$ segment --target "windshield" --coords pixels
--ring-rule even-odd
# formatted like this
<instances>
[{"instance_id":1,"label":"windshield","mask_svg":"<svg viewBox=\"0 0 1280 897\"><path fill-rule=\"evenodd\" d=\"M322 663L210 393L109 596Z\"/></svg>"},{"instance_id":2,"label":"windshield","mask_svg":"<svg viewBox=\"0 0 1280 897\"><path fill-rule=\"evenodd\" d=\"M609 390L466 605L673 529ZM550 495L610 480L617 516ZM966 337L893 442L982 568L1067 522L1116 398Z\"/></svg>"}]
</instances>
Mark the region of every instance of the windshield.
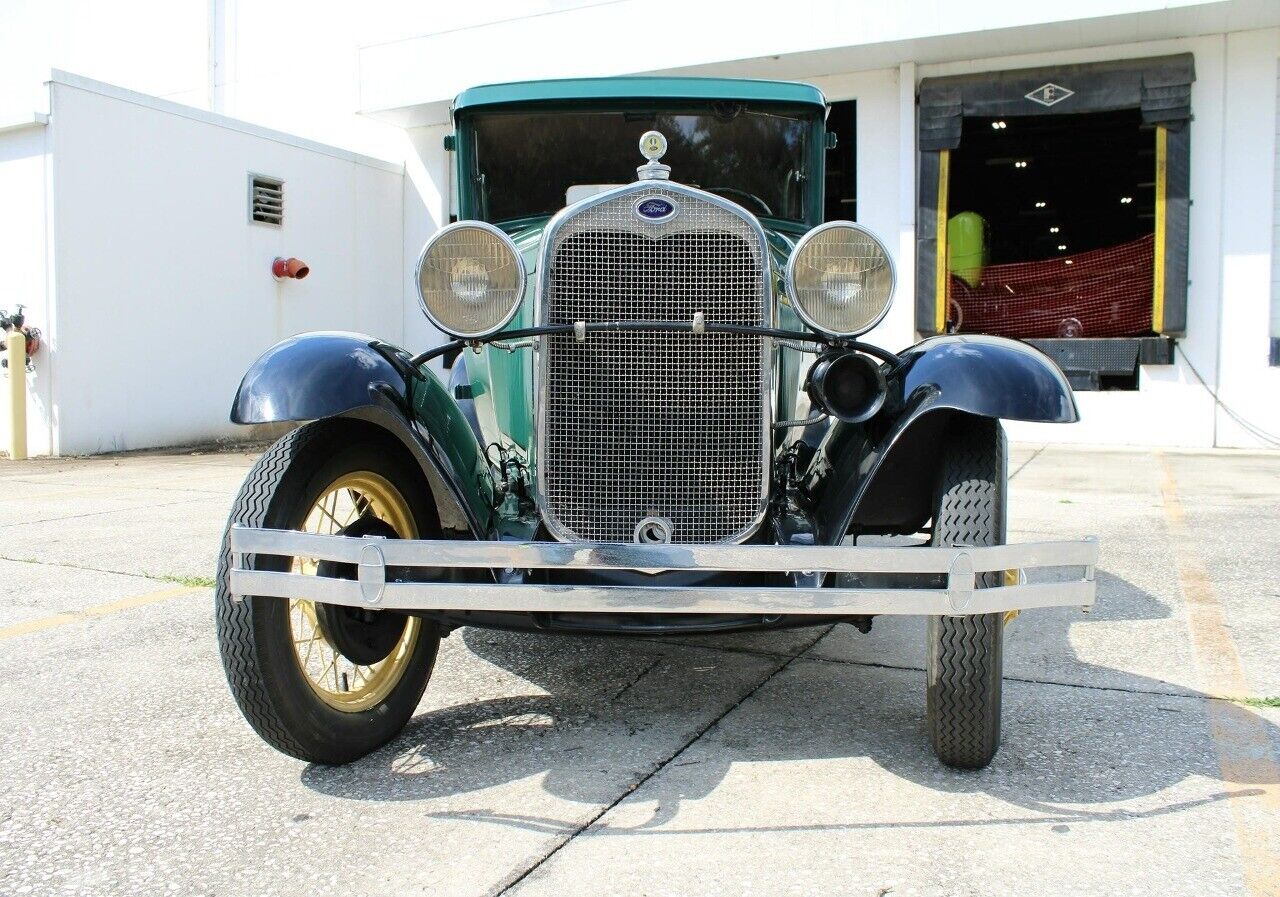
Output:
<instances>
[{"instance_id":1,"label":"windshield","mask_svg":"<svg viewBox=\"0 0 1280 897\"><path fill-rule=\"evenodd\" d=\"M761 112L735 102L700 111L648 113L613 111L568 112L534 111L477 113L467 118L472 140L471 181L479 217L494 222L553 214L568 204L602 190L636 181L635 168L644 162L637 144L644 131L656 129L668 139L669 149L661 161L672 167L671 180L722 195L757 215L797 220L804 219L808 146L814 114Z\"/></svg>"}]
</instances>

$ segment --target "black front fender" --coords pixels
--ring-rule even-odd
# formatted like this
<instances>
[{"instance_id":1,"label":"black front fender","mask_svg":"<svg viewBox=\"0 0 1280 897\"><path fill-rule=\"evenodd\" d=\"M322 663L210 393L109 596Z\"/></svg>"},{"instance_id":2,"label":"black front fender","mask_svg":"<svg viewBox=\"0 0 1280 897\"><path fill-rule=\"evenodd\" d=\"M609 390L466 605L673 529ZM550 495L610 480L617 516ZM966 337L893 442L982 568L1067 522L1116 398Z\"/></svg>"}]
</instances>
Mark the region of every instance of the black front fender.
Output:
<instances>
[{"instance_id":1,"label":"black front fender","mask_svg":"<svg viewBox=\"0 0 1280 897\"><path fill-rule=\"evenodd\" d=\"M395 347L366 335L346 332L311 332L284 339L265 351L251 366L244 376L234 399L230 417L237 425L290 421L306 421L335 416L366 406L388 391L401 399L405 409L412 374Z\"/></svg>"},{"instance_id":2,"label":"black front fender","mask_svg":"<svg viewBox=\"0 0 1280 897\"><path fill-rule=\"evenodd\" d=\"M244 424L347 418L362 420L389 432L411 452L424 472L445 529L468 529L476 538L486 538L492 530L494 483L481 444L451 395L432 373L411 368L408 352L364 334L345 332L313 332L282 340L259 357L245 374L232 404L231 421Z\"/></svg>"},{"instance_id":3,"label":"black front fender","mask_svg":"<svg viewBox=\"0 0 1280 897\"><path fill-rule=\"evenodd\" d=\"M1069 423L1079 419L1071 387L1054 362L1028 345L1008 339L978 335L949 335L925 340L901 354L902 363L889 374L890 399L884 412L866 426L837 422L830 428L811 463L804 485L812 499L820 542L836 545L848 532L916 532L930 517L946 426L956 414L1026 421Z\"/></svg>"},{"instance_id":4,"label":"black front fender","mask_svg":"<svg viewBox=\"0 0 1280 897\"><path fill-rule=\"evenodd\" d=\"M926 402L931 409L943 407L987 417L1027 421L1068 423L1078 421L1078 413L1071 388L1061 370L1045 355L1027 344L1005 338L980 335L953 335L936 337L923 341L902 354L903 368L900 377L904 397L909 404L913 397Z\"/></svg>"}]
</instances>

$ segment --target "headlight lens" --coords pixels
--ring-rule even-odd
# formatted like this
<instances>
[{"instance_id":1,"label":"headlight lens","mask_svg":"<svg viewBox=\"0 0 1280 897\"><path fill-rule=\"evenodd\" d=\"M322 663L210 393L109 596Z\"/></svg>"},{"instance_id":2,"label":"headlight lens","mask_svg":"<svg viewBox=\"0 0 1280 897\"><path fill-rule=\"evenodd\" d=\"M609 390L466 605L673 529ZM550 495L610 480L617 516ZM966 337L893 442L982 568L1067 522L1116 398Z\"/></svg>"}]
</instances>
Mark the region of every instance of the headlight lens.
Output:
<instances>
[{"instance_id":1,"label":"headlight lens","mask_svg":"<svg viewBox=\"0 0 1280 897\"><path fill-rule=\"evenodd\" d=\"M851 222L829 222L809 231L797 244L787 267L787 290L794 307L804 322L817 331L832 336L854 336L870 330L887 312L894 291L895 273L892 261L884 245L869 231Z\"/></svg>"},{"instance_id":2,"label":"headlight lens","mask_svg":"<svg viewBox=\"0 0 1280 897\"><path fill-rule=\"evenodd\" d=\"M429 240L420 257L417 272L420 303L426 316L441 330L454 337L471 339L486 337L502 329L514 316L523 297L526 275L522 259L511 239L499 229L487 223L469 221L455 223L442 229Z\"/></svg>"}]
</instances>

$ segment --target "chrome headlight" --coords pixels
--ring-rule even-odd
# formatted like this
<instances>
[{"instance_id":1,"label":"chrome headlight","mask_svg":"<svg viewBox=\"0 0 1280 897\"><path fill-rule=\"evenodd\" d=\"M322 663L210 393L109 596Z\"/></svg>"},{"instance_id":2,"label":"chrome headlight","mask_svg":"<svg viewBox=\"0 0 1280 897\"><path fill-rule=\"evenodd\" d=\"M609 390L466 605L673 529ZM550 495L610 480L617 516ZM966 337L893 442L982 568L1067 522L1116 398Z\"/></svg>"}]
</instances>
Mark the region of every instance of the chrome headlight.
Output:
<instances>
[{"instance_id":1,"label":"chrome headlight","mask_svg":"<svg viewBox=\"0 0 1280 897\"><path fill-rule=\"evenodd\" d=\"M797 244L788 263L786 275L787 292L797 313L808 326L824 334L840 337L856 336L869 330L883 318L891 302L896 276L892 260L884 245L869 231L851 222L836 221L821 225L806 233Z\"/></svg>"},{"instance_id":2,"label":"chrome headlight","mask_svg":"<svg viewBox=\"0 0 1280 897\"><path fill-rule=\"evenodd\" d=\"M444 227L428 241L418 261L417 272L419 300L424 313L439 329L456 338L475 339L486 337L502 329L514 316L523 298L526 275L522 259L511 238L493 225L477 221L463 221Z\"/></svg>"}]
</instances>

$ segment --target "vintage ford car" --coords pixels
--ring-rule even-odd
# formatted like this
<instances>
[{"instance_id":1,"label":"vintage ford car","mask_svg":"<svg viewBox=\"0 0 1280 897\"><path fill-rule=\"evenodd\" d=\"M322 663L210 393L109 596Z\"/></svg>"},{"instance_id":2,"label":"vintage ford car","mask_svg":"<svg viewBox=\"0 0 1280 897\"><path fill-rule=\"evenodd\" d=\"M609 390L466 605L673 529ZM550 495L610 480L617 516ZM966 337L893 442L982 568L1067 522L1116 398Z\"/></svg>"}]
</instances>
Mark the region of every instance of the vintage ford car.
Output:
<instances>
[{"instance_id":1,"label":"vintage ford car","mask_svg":"<svg viewBox=\"0 0 1280 897\"><path fill-rule=\"evenodd\" d=\"M459 219L430 238L416 266L423 312L451 340L415 355L365 334L304 333L270 348L244 376L230 415L236 423L303 422L271 447L250 472L230 516L217 577L217 633L231 689L250 725L276 749L311 762L346 763L392 740L413 714L432 671L440 638L462 625L555 633L704 633L848 623L865 632L879 614L927 615L927 725L933 748L945 764L981 768L999 745L1003 626L1018 609L1093 604L1094 540L1006 545L1006 443L999 419L1068 423L1077 419L1072 391L1052 361L1020 342L981 336L940 336L895 353L857 339L885 317L896 281L893 258L881 240L854 222L822 220L826 105L818 89L793 82L625 78L486 86L465 91L453 107ZM1029 582L1024 570L1064 568Z\"/></svg>"}]
</instances>

